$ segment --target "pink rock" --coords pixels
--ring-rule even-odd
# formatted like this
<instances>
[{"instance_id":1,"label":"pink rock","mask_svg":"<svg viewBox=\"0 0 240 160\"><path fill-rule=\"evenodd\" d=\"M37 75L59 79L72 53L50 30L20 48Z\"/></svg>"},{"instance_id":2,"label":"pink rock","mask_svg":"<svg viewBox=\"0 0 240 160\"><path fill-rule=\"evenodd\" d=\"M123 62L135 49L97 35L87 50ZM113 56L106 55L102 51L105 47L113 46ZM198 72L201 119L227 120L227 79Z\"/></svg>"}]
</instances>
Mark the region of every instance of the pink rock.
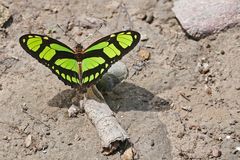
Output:
<instances>
[{"instance_id":1,"label":"pink rock","mask_svg":"<svg viewBox=\"0 0 240 160\"><path fill-rule=\"evenodd\" d=\"M190 0L179 0L174 2L174 6L173 9L172 9L183 28L192 38L198 39L231 27L238 25L240 25L240 1L238 0L194 0L196 1Z\"/></svg>"}]
</instances>

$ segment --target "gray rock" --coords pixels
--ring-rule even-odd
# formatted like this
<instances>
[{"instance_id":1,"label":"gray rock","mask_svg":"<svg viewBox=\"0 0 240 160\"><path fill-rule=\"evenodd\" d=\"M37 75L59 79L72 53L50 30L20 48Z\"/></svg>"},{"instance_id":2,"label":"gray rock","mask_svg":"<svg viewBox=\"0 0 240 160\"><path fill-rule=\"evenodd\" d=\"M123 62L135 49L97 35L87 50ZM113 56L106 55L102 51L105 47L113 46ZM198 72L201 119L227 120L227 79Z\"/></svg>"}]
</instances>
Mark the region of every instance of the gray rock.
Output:
<instances>
[{"instance_id":1,"label":"gray rock","mask_svg":"<svg viewBox=\"0 0 240 160\"><path fill-rule=\"evenodd\" d=\"M4 27L5 28L4 26L5 24L11 16L9 10L9 9L2 5L0 5L0 27Z\"/></svg>"},{"instance_id":2,"label":"gray rock","mask_svg":"<svg viewBox=\"0 0 240 160\"><path fill-rule=\"evenodd\" d=\"M192 38L197 39L208 36L209 35L220 31L224 29L232 27L236 25L240 25L240 1L238 0L200 0L196 1L188 0L179 0L174 2L174 6L173 9L172 9L183 28Z\"/></svg>"},{"instance_id":3,"label":"gray rock","mask_svg":"<svg viewBox=\"0 0 240 160\"><path fill-rule=\"evenodd\" d=\"M128 74L128 70L125 64L119 61L112 65L112 66L108 71L100 80L97 85L97 88L101 91L110 91L119 83L123 80L127 78Z\"/></svg>"}]
</instances>

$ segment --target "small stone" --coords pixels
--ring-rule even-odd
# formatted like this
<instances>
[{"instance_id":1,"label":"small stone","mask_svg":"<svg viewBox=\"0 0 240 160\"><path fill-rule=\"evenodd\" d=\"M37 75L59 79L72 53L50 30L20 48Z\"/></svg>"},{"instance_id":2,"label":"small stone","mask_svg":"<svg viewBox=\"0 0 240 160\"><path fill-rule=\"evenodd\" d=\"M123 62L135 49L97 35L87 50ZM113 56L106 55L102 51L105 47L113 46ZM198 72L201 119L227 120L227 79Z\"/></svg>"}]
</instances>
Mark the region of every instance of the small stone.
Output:
<instances>
[{"instance_id":1,"label":"small stone","mask_svg":"<svg viewBox=\"0 0 240 160\"><path fill-rule=\"evenodd\" d=\"M221 55L224 55L225 53L224 49L223 51L222 49L220 52Z\"/></svg>"},{"instance_id":2,"label":"small stone","mask_svg":"<svg viewBox=\"0 0 240 160\"><path fill-rule=\"evenodd\" d=\"M188 112L191 112L192 110L191 106L183 106L182 109Z\"/></svg>"},{"instance_id":3,"label":"small stone","mask_svg":"<svg viewBox=\"0 0 240 160\"><path fill-rule=\"evenodd\" d=\"M154 49L155 47L153 44L149 43L144 45L146 46L144 47ZM162 54L162 51L161 52Z\"/></svg>"},{"instance_id":4,"label":"small stone","mask_svg":"<svg viewBox=\"0 0 240 160\"><path fill-rule=\"evenodd\" d=\"M234 125L239 122L236 120L232 120L228 123L231 125Z\"/></svg>"},{"instance_id":5,"label":"small stone","mask_svg":"<svg viewBox=\"0 0 240 160\"><path fill-rule=\"evenodd\" d=\"M209 95L212 95L212 89L207 85L206 84L204 88L205 92Z\"/></svg>"},{"instance_id":6,"label":"small stone","mask_svg":"<svg viewBox=\"0 0 240 160\"><path fill-rule=\"evenodd\" d=\"M73 105L68 109L68 116L71 117L77 117L77 115L79 112L79 108L77 106Z\"/></svg>"},{"instance_id":7,"label":"small stone","mask_svg":"<svg viewBox=\"0 0 240 160\"><path fill-rule=\"evenodd\" d=\"M237 146L236 149L238 151L240 151L240 146Z\"/></svg>"},{"instance_id":8,"label":"small stone","mask_svg":"<svg viewBox=\"0 0 240 160\"><path fill-rule=\"evenodd\" d=\"M142 60L149 60L150 58L150 52L148 50L142 49L138 52L138 56L141 57Z\"/></svg>"},{"instance_id":9,"label":"small stone","mask_svg":"<svg viewBox=\"0 0 240 160\"><path fill-rule=\"evenodd\" d=\"M56 8L55 7L52 11L54 12L52 13L58 13L58 9Z\"/></svg>"},{"instance_id":10,"label":"small stone","mask_svg":"<svg viewBox=\"0 0 240 160\"><path fill-rule=\"evenodd\" d=\"M120 158L122 159L120 160L134 160L134 157L136 153L135 152L133 148L131 147L127 149L126 149L123 154L122 154Z\"/></svg>"},{"instance_id":11,"label":"small stone","mask_svg":"<svg viewBox=\"0 0 240 160\"><path fill-rule=\"evenodd\" d=\"M74 25L74 23L70 21L69 21L67 25L67 30L69 31L73 29Z\"/></svg>"},{"instance_id":12,"label":"small stone","mask_svg":"<svg viewBox=\"0 0 240 160\"><path fill-rule=\"evenodd\" d=\"M25 147L27 148L31 145L32 141L32 135L28 135L25 140Z\"/></svg>"},{"instance_id":13,"label":"small stone","mask_svg":"<svg viewBox=\"0 0 240 160\"><path fill-rule=\"evenodd\" d=\"M240 90L240 86L238 86L234 88L237 90Z\"/></svg>"},{"instance_id":14,"label":"small stone","mask_svg":"<svg viewBox=\"0 0 240 160\"><path fill-rule=\"evenodd\" d=\"M69 146L74 144L70 142L67 144Z\"/></svg>"},{"instance_id":15,"label":"small stone","mask_svg":"<svg viewBox=\"0 0 240 160\"><path fill-rule=\"evenodd\" d=\"M220 148L214 147L210 150L212 150L212 156L218 158L216 157L220 157L222 153L221 152L219 149Z\"/></svg>"},{"instance_id":16,"label":"small stone","mask_svg":"<svg viewBox=\"0 0 240 160\"><path fill-rule=\"evenodd\" d=\"M48 144L43 144L42 146L42 150L46 150L48 148Z\"/></svg>"},{"instance_id":17,"label":"small stone","mask_svg":"<svg viewBox=\"0 0 240 160\"><path fill-rule=\"evenodd\" d=\"M50 132L48 131L44 134L49 135L50 135Z\"/></svg>"},{"instance_id":18,"label":"small stone","mask_svg":"<svg viewBox=\"0 0 240 160\"><path fill-rule=\"evenodd\" d=\"M46 5L42 8L46 11L49 11L51 7L50 3L46 3Z\"/></svg>"},{"instance_id":19,"label":"small stone","mask_svg":"<svg viewBox=\"0 0 240 160\"><path fill-rule=\"evenodd\" d=\"M4 136L3 139L4 140L8 140L8 136Z\"/></svg>"},{"instance_id":20,"label":"small stone","mask_svg":"<svg viewBox=\"0 0 240 160\"><path fill-rule=\"evenodd\" d=\"M208 63L205 61L208 61L204 58L203 57L199 63L198 61L197 67L198 71L202 74L205 74L209 72L210 71L210 67Z\"/></svg>"},{"instance_id":21,"label":"small stone","mask_svg":"<svg viewBox=\"0 0 240 160\"><path fill-rule=\"evenodd\" d=\"M46 150L48 148L48 144L45 142L40 142L36 147L37 151L39 151Z\"/></svg>"},{"instance_id":22,"label":"small stone","mask_svg":"<svg viewBox=\"0 0 240 160\"><path fill-rule=\"evenodd\" d=\"M134 64L133 65L133 69L134 69L139 72L140 71L145 67L145 63L142 61L138 61Z\"/></svg>"},{"instance_id":23,"label":"small stone","mask_svg":"<svg viewBox=\"0 0 240 160\"><path fill-rule=\"evenodd\" d=\"M202 127L201 125L201 131L203 134L207 134L208 132L207 128L204 124Z\"/></svg>"},{"instance_id":24,"label":"small stone","mask_svg":"<svg viewBox=\"0 0 240 160\"><path fill-rule=\"evenodd\" d=\"M81 140L81 138L77 133L74 138L74 140L78 140L77 141Z\"/></svg>"},{"instance_id":25,"label":"small stone","mask_svg":"<svg viewBox=\"0 0 240 160\"><path fill-rule=\"evenodd\" d=\"M63 134L59 131L58 130L56 134L58 135L60 135Z\"/></svg>"},{"instance_id":26,"label":"small stone","mask_svg":"<svg viewBox=\"0 0 240 160\"><path fill-rule=\"evenodd\" d=\"M146 34L142 34L141 37L141 41L147 41L149 39Z\"/></svg>"},{"instance_id":27,"label":"small stone","mask_svg":"<svg viewBox=\"0 0 240 160\"><path fill-rule=\"evenodd\" d=\"M23 102L22 107L22 112L27 112L28 110L28 108L25 102L24 104Z\"/></svg>"},{"instance_id":28,"label":"small stone","mask_svg":"<svg viewBox=\"0 0 240 160\"><path fill-rule=\"evenodd\" d=\"M155 144L154 140L151 140L150 145L153 147Z\"/></svg>"},{"instance_id":29,"label":"small stone","mask_svg":"<svg viewBox=\"0 0 240 160\"><path fill-rule=\"evenodd\" d=\"M228 135L227 134L226 139L231 139L231 137L232 136Z\"/></svg>"},{"instance_id":30,"label":"small stone","mask_svg":"<svg viewBox=\"0 0 240 160\"><path fill-rule=\"evenodd\" d=\"M181 139L184 137L185 133L181 132L176 136Z\"/></svg>"},{"instance_id":31,"label":"small stone","mask_svg":"<svg viewBox=\"0 0 240 160\"><path fill-rule=\"evenodd\" d=\"M148 13L146 18L146 22L150 24L153 22L154 18L153 13L151 12L149 13Z\"/></svg>"},{"instance_id":32,"label":"small stone","mask_svg":"<svg viewBox=\"0 0 240 160\"><path fill-rule=\"evenodd\" d=\"M211 46L212 45L208 44L207 43L206 48L211 48Z\"/></svg>"},{"instance_id":33,"label":"small stone","mask_svg":"<svg viewBox=\"0 0 240 160\"><path fill-rule=\"evenodd\" d=\"M144 14L141 13L137 15L137 18L143 20L144 20L148 17L146 16L148 15Z\"/></svg>"}]
</instances>

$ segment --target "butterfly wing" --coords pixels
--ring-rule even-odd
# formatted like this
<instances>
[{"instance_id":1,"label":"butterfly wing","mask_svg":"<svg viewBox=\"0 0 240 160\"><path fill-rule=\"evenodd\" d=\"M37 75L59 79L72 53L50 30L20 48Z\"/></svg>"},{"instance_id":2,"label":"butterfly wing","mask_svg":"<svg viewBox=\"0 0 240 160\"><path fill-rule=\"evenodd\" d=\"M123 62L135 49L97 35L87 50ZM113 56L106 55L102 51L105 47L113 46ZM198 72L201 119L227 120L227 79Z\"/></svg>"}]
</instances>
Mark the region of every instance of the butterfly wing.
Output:
<instances>
[{"instance_id":1,"label":"butterfly wing","mask_svg":"<svg viewBox=\"0 0 240 160\"><path fill-rule=\"evenodd\" d=\"M94 83L101 78L104 73L109 69L112 64L119 60L137 45L140 39L140 35L138 32L127 30L129 31L125 31L114 33L110 35L100 39L91 45L85 50L83 55L82 58L82 66L81 70L82 74L82 84L88 86Z\"/></svg>"},{"instance_id":2,"label":"butterfly wing","mask_svg":"<svg viewBox=\"0 0 240 160\"><path fill-rule=\"evenodd\" d=\"M73 87L78 86L80 82L79 79L79 67L76 59L74 53L74 51L64 44L58 41L47 36L40 35L34 34L27 34L20 37L19 41L23 49L33 57L37 59L38 61L46 66L61 80L67 85L69 85Z\"/></svg>"}]
</instances>

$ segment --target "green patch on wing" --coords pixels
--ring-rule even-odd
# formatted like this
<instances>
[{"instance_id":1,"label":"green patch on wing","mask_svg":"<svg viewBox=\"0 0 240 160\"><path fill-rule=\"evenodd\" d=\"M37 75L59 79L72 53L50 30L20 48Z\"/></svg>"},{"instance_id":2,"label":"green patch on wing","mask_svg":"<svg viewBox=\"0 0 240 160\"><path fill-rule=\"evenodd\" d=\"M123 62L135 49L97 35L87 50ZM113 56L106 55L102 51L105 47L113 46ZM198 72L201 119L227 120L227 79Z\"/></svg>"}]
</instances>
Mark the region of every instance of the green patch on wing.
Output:
<instances>
[{"instance_id":1,"label":"green patch on wing","mask_svg":"<svg viewBox=\"0 0 240 160\"><path fill-rule=\"evenodd\" d=\"M43 58L48 61L52 59L51 58L56 54L56 51L47 46L46 46L43 51L39 54L39 57L42 59Z\"/></svg>"},{"instance_id":2,"label":"green patch on wing","mask_svg":"<svg viewBox=\"0 0 240 160\"><path fill-rule=\"evenodd\" d=\"M89 52L95 50L97 50L105 48L107 45L108 47L109 42L102 42L100 43L95 45L87 49L85 52Z\"/></svg>"},{"instance_id":3,"label":"green patch on wing","mask_svg":"<svg viewBox=\"0 0 240 160\"><path fill-rule=\"evenodd\" d=\"M41 44L42 44L42 38L38 36L31 37L31 35L27 41L27 47L31 50L35 52L39 49ZM24 41L26 41L25 38Z\"/></svg>"},{"instance_id":4,"label":"green patch on wing","mask_svg":"<svg viewBox=\"0 0 240 160\"><path fill-rule=\"evenodd\" d=\"M114 44L111 44L107 46L103 49L103 51L109 58L113 58L120 55L121 54L120 50L116 48Z\"/></svg>"},{"instance_id":5,"label":"green patch on wing","mask_svg":"<svg viewBox=\"0 0 240 160\"><path fill-rule=\"evenodd\" d=\"M55 43L51 43L53 44L50 44L50 47L55 50L59 51L63 51L73 53L73 51L61 45Z\"/></svg>"},{"instance_id":6,"label":"green patch on wing","mask_svg":"<svg viewBox=\"0 0 240 160\"><path fill-rule=\"evenodd\" d=\"M77 61L75 59L71 59L65 58L63 59L59 59L55 61L55 65L60 66L65 69L73 71L79 73L79 69Z\"/></svg>"},{"instance_id":7,"label":"green patch on wing","mask_svg":"<svg viewBox=\"0 0 240 160\"><path fill-rule=\"evenodd\" d=\"M104 63L105 63L105 60L101 57L92 57L84 59L83 58L82 65L82 72L84 72L90 69L91 69L95 68Z\"/></svg>"},{"instance_id":8,"label":"green patch on wing","mask_svg":"<svg viewBox=\"0 0 240 160\"><path fill-rule=\"evenodd\" d=\"M122 47L125 49L126 48L132 45L133 41L133 39L132 35L120 33L120 34L117 35L117 40L121 46Z\"/></svg>"}]
</instances>

